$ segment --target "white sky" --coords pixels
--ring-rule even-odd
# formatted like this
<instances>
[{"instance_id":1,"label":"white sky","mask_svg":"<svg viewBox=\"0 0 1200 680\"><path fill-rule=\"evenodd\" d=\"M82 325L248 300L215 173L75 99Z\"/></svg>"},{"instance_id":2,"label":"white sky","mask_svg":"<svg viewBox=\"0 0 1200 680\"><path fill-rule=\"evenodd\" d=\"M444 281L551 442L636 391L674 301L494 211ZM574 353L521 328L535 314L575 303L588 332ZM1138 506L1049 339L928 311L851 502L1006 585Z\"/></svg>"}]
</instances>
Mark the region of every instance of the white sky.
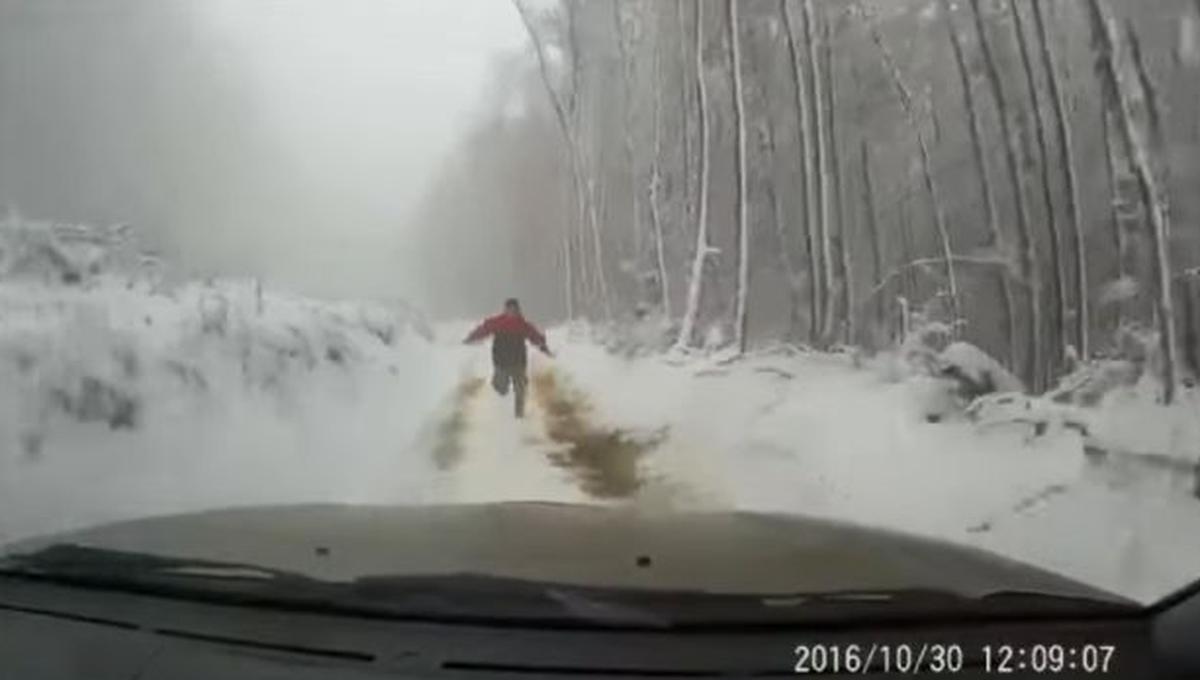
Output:
<instances>
[{"instance_id":1,"label":"white sky","mask_svg":"<svg viewBox=\"0 0 1200 680\"><path fill-rule=\"evenodd\" d=\"M217 35L227 41L232 57L248 69L260 90L260 107L314 190L326 194L324 204L339 204L349 223L329 224L330 234L310 233L309 238L346 251L341 263L396 253L397 230L406 228L411 212L440 167L442 159L470 123L469 115L485 90L490 63L498 52L520 49L526 40L518 15L509 0L203 0L198 11ZM379 285L372 281L346 282L353 287ZM364 260L363 276L378 269Z\"/></svg>"},{"instance_id":2,"label":"white sky","mask_svg":"<svg viewBox=\"0 0 1200 680\"><path fill-rule=\"evenodd\" d=\"M305 149L309 162L336 161L354 169L406 174L427 172L462 130L468 110L477 103L484 86L488 63L497 51L520 48L525 38L513 6L505 0L206 0L204 6L216 28L244 58L261 88L262 102L285 136L293 136Z\"/></svg>"},{"instance_id":3,"label":"white sky","mask_svg":"<svg viewBox=\"0 0 1200 680\"><path fill-rule=\"evenodd\" d=\"M30 216L87 222L131 222L191 273L251 275L309 294L347 296L403 294L417 282L404 274L414 228L435 229L438 225L418 224L415 211L458 142L471 132L473 115L504 105L487 81L499 58L526 50L526 36L512 0L0 0L0 202L26 207Z\"/></svg>"}]
</instances>

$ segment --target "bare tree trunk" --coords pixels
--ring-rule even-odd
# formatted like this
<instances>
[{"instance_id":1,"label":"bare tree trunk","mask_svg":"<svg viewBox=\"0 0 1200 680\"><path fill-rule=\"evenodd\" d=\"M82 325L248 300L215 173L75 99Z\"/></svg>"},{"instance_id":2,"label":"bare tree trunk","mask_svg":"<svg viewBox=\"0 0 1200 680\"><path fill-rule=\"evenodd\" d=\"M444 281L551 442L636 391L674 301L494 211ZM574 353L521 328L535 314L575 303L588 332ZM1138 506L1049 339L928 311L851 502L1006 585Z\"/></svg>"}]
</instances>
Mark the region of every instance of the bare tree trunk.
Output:
<instances>
[{"instance_id":1,"label":"bare tree trunk","mask_svg":"<svg viewBox=\"0 0 1200 680\"><path fill-rule=\"evenodd\" d=\"M945 210L932 166L932 158L928 142L918 120L910 90L905 83L902 75L873 18L867 15L873 42L879 50L897 93L909 123L916 137L921 163L923 182L930 201L937 235L944 262L948 287L949 304L952 326L957 334L961 316L959 308L959 292L953 252L945 217Z\"/></svg>"},{"instance_id":2,"label":"bare tree trunk","mask_svg":"<svg viewBox=\"0 0 1200 680\"><path fill-rule=\"evenodd\" d=\"M640 202L641 192L634 146L634 120L633 63L629 53L629 47L625 30L623 8L626 4L619 2L613 2L613 11L618 50L621 62L624 102L624 147L630 179L630 194L634 248L634 274L641 287L642 256L645 240L642 223L642 212Z\"/></svg>"},{"instance_id":3,"label":"bare tree trunk","mask_svg":"<svg viewBox=\"0 0 1200 680\"><path fill-rule=\"evenodd\" d=\"M588 229L595 208L592 191L592 179L587 173L588 164L583 143L584 111L582 104L582 56L577 28L578 12L576 3L566 2L564 6L567 12L567 51L571 56L570 80L571 84L566 107L569 117L574 155L575 173L578 182L576 189L578 196L578 224L574 234L579 272L580 290L584 308L584 314L595 313L595 307L600 299L597 273L589 260Z\"/></svg>"},{"instance_id":4,"label":"bare tree trunk","mask_svg":"<svg viewBox=\"0 0 1200 680\"><path fill-rule=\"evenodd\" d=\"M612 320L612 308L604 262L603 245L600 232L596 193L596 181L595 177L597 173L593 173L593 178L589 178L587 185L588 193L588 217L589 229L592 236L595 274L601 308L606 319Z\"/></svg>"},{"instance_id":5,"label":"bare tree trunk","mask_svg":"<svg viewBox=\"0 0 1200 680\"><path fill-rule=\"evenodd\" d=\"M971 6L990 89L997 106L1001 135L1005 143L1005 166L1013 189L1020 263L1020 273L1026 285L1027 299L1030 315L1030 330L1026 338L1023 377L1034 392L1041 390L1043 385L1041 352L1043 331L1040 298L1041 283L1034 242L1030 235L1030 224L1028 206L1021 176L1019 158L1020 154L1019 143L1012 128L1012 117L993 50L987 32L979 0L971 0Z\"/></svg>"},{"instance_id":6,"label":"bare tree trunk","mask_svg":"<svg viewBox=\"0 0 1200 680\"><path fill-rule=\"evenodd\" d=\"M870 165L870 156L868 144L865 138L860 141L860 149L862 172L863 202L870 238L872 265L872 286L880 286L883 273L882 246L876 213L874 191ZM875 302L874 325L882 324L886 312L881 297L877 297Z\"/></svg>"},{"instance_id":7,"label":"bare tree trunk","mask_svg":"<svg viewBox=\"0 0 1200 680\"><path fill-rule=\"evenodd\" d=\"M1075 262L1075 288L1076 306L1075 343L1081 357L1088 357L1090 353L1090 319L1088 293L1089 289L1086 244L1080 212L1078 179L1076 174L1073 142L1064 95L1059 83L1057 59L1049 40L1043 4L1033 1L1031 5L1041 54L1041 59L1051 98L1059 144L1059 163L1066 187L1067 213Z\"/></svg>"},{"instance_id":8,"label":"bare tree trunk","mask_svg":"<svg viewBox=\"0 0 1200 680\"><path fill-rule=\"evenodd\" d=\"M1116 134L1112 120L1113 115L1109 106L1101 105L1102 117L1104 149L1107 169L1109 217L1115 247L1117 276L1120 281L1130 275L1127 269L1128 245L1119 206L1119 174L1117 168L1116 151L1113 147L1113 136ZM1115 306L1115 322L1114 327L1118 329L1125 324L1126 301L1120 301Z\"/></svg>"},{"instance_id":9,"label":"bare tree trunk","mask_svg":"<svg viewBox=\"0 0 1200 680\"><path fill-rule=\"evenodd\" d=\"M1110 104L1114 106L1119 130L1131 155L1144 203L1149 215L1155 288L1154 292L1156 315L1158 320L1162 361L1163 402L1171 404L1175 397L1177 343L1172 295L1171 270L1168 248L1170 229L1168 196L1155 174L1155 140L1160 139L1157 110L1152 94L1144 85L1149 80L1141 63L1134 64L1141 82L1131 82L1121 68L1126 59L1116 26L1106 5L1100 0L1086 0L1092 26L1094 43L1101 65L1101 73ZM1149 130L1142 130L1135 119L1135 111L1139 101L1145 109Z\"/></svg>"},{"instance_id":10,"label":"bare tree trunk","mask_svg":"<svg viewBox=\"0 0 1200 680\"><path fill-rule=\"evenodd\" d=\"M565 144L576 197L576 206L579 216L583 213L584 198L581 188L581 172L578 156L578 147L562 99L551 80L545 55L545 47L532 22L532 18L520 0L513 0L515 7L534 46L542 81L552 105ZM571 255L569 226L564 236L565 246L565 263L567 278L567 302L568 318L574 318L573 286L574 270Z\"/></svg>"},{"instance_id":11,"label":"bare tree trunk","mask_svg":"<svg viewBox=\"0 0 1200 680\"><path fill-rule=\"evenodd\" d=\"M703 3L696 3L695 49L697 98L699 111L700 167L700 181L695 250L691 267L685 310L675 344L679 349L688 347L693 339L702 292L702 285L706 261L712 249L708 237L707 213L709 174L709 131L707 89L704 76L705 70L703 56L704 39L703 18Z\"/></svg>"},{"instance_id":12,"label":"bare tree trunk","mask_svg":"<svg viewBox=\"0 0 1200 680\"><path fill-rule=\"evenodd\" d=\"M649 193L649 201L658 283L659 303L660 309L665 318L671 318L671 302L669 281L666 263L665 247L660 210L660 200L662 141L661 127L662 105L662 88L657 80L662 76L661 45L656 43L654 47L654 65L655 81L652 86L654 91L653 130L653 152Z\"/></svg>"},{"instance_id":13,"label":"bare tree trunk","mask_svg":"<svg viewBox=\"0 0 1200 680\"><path fill-rule=\"evenodd\" d=\"M824 78L825 82L827 131L829 136L828 147L832 187L831 201L833 216L832 224L836 224L839 247L836 263L838 284L830 286L830 301L824 326L826 334L831 334L834 330L836 311L840 313L846 343L850 342L853 332L853 323L850 315L851 301L850 264L848 254L849 243L843 207L842 167L838 137L837 114L837 93L834 69L832 42L832 31L828 17L823 22L823 50L825 61ZM831 225L827 225L827 243L834 239L830 234Z\"/></svg>"},{"instance_id":14,"label":"bare tree trunk","mask_svg":"<svg viewBox=\"0 0 1200 680\"><path fill-rule=\"evenodd\" d=\"M982 124L978 112L964 48L953 18L953 7L949 0L941 0L941 9L950 39L962 91L964 108L968 118L974 165L979 182L990 246L998 250L1004 250L1004 239L1000 226L999 213L986 158ZM1017 367L1017 333L1014 315L1014 301L1012 287L1006 271L1002 269L996 272L995 279L1001 293L1000 306L1000 322L1004 328L1007 345L1009 368Z\"/></svg>"},{"instance_id":15,"label":"bare tree trunk","mask_svg":"<svg viewBox=\"0 0 1200 680\"><path fill-rule=\"evenodd\" d=\"M565 286L565 295L564 300L567 318L568 321L574 321L575 316L574 301L574 271L571 248L571 238L569 227L563 231L562 238L562 253L564 270Z\"/></svg>"},{"instance_id":16,"label":"bare tree trunk","mask_svg":"<svg viewBox=\"0 0 1200 680\"><path fill-rule=\"evenodd\" d=\"M1196 284L1198 279L1196 275L1182 277L1177 280L1181 305L1181 315L1183 347L1181 351L1183 364L1193 380L1200 378L1200 342L1197 330L1198 326L1197 301L1200 297L1200 293Z\"/></svg>"},{"instance_id":17,"label":"bare tree trunk","mask_svg":"<svg viewBox=\"0 0 1200 680\"><path fill-rule=\"evenodd\" d=\"M823 345L827 335L827 326L830 309L832 256L829 239L829 174L826 166L827 146L825 111L823 101L820 55L817 39L816 15L812 0L804 0L805 38L808 47L810 67L808 73L809 103L813 111L815 147L809 147L813 151L815 180L817 184L813 193L815 234L820 254L818 267L814 272L814 279L819 290L820 309L813 312L815 327L814 334L817 345Z\"/></svg>"},{"instance_id":18,"label":"bare tree trunk","mask_svg":"<svg viewBox=\"0 0 1200 680\"><path fill-rule=\"evenodd\" d=\"M681 150L682 160L682 177L680 194L681 198L680 218L684 224L692 224L694 212L695 183L692 170L692 160L694 156L692 104L692 99L689 95L693 88L689 83L688 74L689 53L685 38L687 34L686 7L691 4L691 0L678 0L676 6L679 28L680 70L682 131L683 141Z\"/></svg>"},{"instance_id":19,"label":"bare tree trunk","mask_svg":"<svg viewBox=\"0 0 1200 680\"><path fill-rule=\"evenodd\" d=\"M795 106L798 118L798 150L801 160L801 179L803 218L803 232L806 254L809 261L809 283L810 342L816 342L816 318L820 311L820 294L818 276L820 265L815 248L813 230L815 221L813 217L815 172L812 151L815 145L812 139L812 126L807 98L807 84L795 35L794 26L787 0L780 0L780 8L794 84Z\"/></svg>"},{"instance_id":20,"label":"bare tree trunk","mask_svg":"<svg viewBox=\"0 0 1200 680\"><path fill-rule=\"evenodd\" d=\"M730 66L732 78L736 136L736 192L738 259L738 275L734 319L735 343L739 352L744 353L747 348L748 295L750 271L748 207L747 203L745 101L742 82L739 17L735 0L726 0L726 6L730 44Z\"/></svg>"},{"instance_id":21,"label":"bare tree trunk","mask_svg":"<svg viewBox=\"0 0 1200 680\"><path fill-rule=\"evenodd\" d=\"M878 299L878 295L885 291L889 283L893 280L899 279L903 282L906 277L911 277L920 272L927 271L930 266L943 263L940 257L909 259L881 277L880 282L867 293L864 300ZM1007 263L1001 259L991 256L962 256L956 255L954 259L958 264L988 268L1006 267Z\"/></svg>"},{"instance_id":22,"label":"bare tree trunk","mask_svg":"<svg viewBox=\"0 0 1200 680\"><path fill-rule=\"evenodd\" d=\"M1048 162L1050 157L1042 115L1041 95L1036 80L1029 43L1022 18L1014 0L1008 0L1009 8L1012 15L1015 38L1030 104L1036 147L1036 163L1039 169L1042 199L1044 206L1048 233L1049 255L1052 263L1050 287L1054 303L1052 314L1053 323L1049 345L1053 353L1046 357L1047 364L1044 369L1048 378L1053 379L1060 369L1066 355L1064 344L1070 335L1070 330L1065 293L1065 263L1062 251L1062 241L1055 209Z\"/></svg>"},{"instance_id":23,"label":"bare tree trunk","mask_svg":"<svg viewBox=\"0 0 1200 680\"><path fill-rule=\"evenodd\" d=\"M780 173L779 162L780 156L776 142L770 115L765 116L765 146L774 167L774 173L771 181L766 183L766 189L772 210L772 217L778 244L778 256L787 281L789 296L789 323L788 336L792 339L799 338L800 312L803 303L801 274L791 256L791 245L788 238L781 193L778 189Z\"/></svg>"},{"instance_id":24,"label":"bare tree trunk","mask_svg":"<svg viewBox=\"0 0 1200 680\"><path fill-rule=\"evenodd\" d=\"M575 99L573 108L576 115L575 126L577 153L580 166L588 170L587 175L581 172L584 182L586 233L580 235L585 247L589 233L591 237L592 263L592 285L600 313L605 319L612 320L612 306L605 264L603 241L600 234L600 219L599 212L603 203L597 199L597 184L604 178L596 169L599 165L592 156L591 150L584 143L585 120L581 116L585 108L578 102L582 92L581 77L582 49L578 36L576 3L567 3L568 13L568 39L567 52L572 55L572 94ZM596 134L585 136L594 142Z\"/></svg>"}]
</instances>

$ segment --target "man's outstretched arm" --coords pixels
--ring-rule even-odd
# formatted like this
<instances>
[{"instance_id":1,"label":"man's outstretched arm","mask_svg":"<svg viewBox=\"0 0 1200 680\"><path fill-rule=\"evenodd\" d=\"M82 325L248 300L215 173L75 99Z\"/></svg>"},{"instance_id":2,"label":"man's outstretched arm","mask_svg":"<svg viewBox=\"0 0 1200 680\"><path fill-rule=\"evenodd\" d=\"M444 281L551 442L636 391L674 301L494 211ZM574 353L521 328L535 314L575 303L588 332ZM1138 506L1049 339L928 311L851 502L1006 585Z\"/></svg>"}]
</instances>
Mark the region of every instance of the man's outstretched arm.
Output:
<instances>
[{"instance_id":1,"label":"man's outstretched arm","mask_svg":"<svg viewBox=\"0 0 1200 680\"><path fill-rule=\"evenodd\" d=\"M536 347L542 352L548 356L553 357L554 355L548 347L545 335L536 327L532 324L526 321L525 324L525 334L530 343Z\"/></svg>"},{"instance_id":2,"label":"man's outstretched arm","mask_svg":"<svg viewBox=\"0 0 1200 680\"><path fill-rule=\"evenodd\" d=\"M471 344L481 341L495 332L493 320L490 318L485 320L469 333L464 340L464 344Z\"/></svg>"}]
</instances>

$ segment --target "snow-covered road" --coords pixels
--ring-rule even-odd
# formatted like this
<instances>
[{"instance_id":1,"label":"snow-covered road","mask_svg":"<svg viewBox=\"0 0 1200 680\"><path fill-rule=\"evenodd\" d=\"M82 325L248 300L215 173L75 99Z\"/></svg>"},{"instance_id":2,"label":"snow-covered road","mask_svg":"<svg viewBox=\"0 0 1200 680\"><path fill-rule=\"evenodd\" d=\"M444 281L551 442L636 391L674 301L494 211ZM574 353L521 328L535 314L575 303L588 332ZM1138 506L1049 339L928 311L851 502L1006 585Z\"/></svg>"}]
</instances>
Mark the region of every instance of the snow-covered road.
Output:
<instances>
[{"instance_id":1,"label":"snow-covered road","mask_svg":"<svg viewBox=\"0 0 1200 680\"><path fill-rule=\"evenodd\" d=\"M845 355L773 354L736 362L656 356L625 359L561 330L551 335L558 359L535 358L530 417L519 423L509 416L509 403L486 387L487 352L469 349L459 361L459 393L438 413L440 444L423 443L417 448L453 450L453 462L439 466L429 499L446 502L521 500L632 504L650 513L700 508L762 511L822 516L927 535L995 551L1140 599L1154 599L1200 575L1200 543L1181 539L1200 531L1200 502L1191 495L1191 473L1142 464L1088 457L1076 430L1053 429L1038 438L1024 425L983 430L967 422L925 423L921 382L890 382L869 368L855 368ZM564 429L554 415L565 408L576 422Z\"/></svg>"},{"instance_id":2,"label":"snow-covered road","mask_svg":"<svg viewBox=\"0 0 1200 680\"><path fill-rule=\"evenodd\" d=\"M0 530L6 540L138 516L240 505L324 502L376 504L532 500L633 505L650 514L699 508L780 512L830 517L932 536L997 551L1139 599L1153 599L1200 575L1200 542L1185 539L1200 533L1200 506L1179 474L1085 457L1078 433L1064 429L1031 439L1028 428L999 428L984 433L966 422L925 423L920 381L890 382L869 368L854 367L846 356L776 353L723 364L715 358L621 357L561 328L550 335L557 359L533 358L529 412L522 422L510 417L511 405L487 387L487 350L459 345L459 326L440 327L433 343L405 334L384 347L372 337L358 338L341 326L307 334L319 343L336 336L354 360L329 352L300 369L279 369L268 382L248 384L246 377L276 358L278 337L263 345L263 327L285 326L286 305L272 300L266 309L231 315L229 332L203 348L151 333L134 343L144 368L133 388L145 398L135 429L50 418L43 425L36 451L25 445L29 416L18 393L0 397ZM206 387L188 392L150 369L183 346ZM163 304L129 324L185 329L190 302ZM92 328L88 341L95 352L128 341L128 336ZM229 293L234 310L259 304ZM236 337L235 352L221 348Z\"/></svg>"}]
</instances>

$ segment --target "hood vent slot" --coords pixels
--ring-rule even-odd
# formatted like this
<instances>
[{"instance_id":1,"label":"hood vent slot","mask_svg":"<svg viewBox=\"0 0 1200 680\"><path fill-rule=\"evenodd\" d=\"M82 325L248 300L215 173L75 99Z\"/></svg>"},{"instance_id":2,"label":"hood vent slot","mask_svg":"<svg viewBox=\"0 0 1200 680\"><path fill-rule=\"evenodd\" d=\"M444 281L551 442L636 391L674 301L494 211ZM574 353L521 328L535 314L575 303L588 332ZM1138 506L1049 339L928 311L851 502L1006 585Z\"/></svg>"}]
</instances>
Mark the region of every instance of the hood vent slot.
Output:
<instances>
[{"instance_id":1,"label":"hood vent slot","mask_svg":"<svg viewBox=\"0 0 1200 680\"><path fill-rule=\"evenodd\" d=\"M121 620L50 610L41 608L16 605L5 603L0 603L0 609L26 614L112 627L135 631L141 627L137 624Z\"/></svg>"},{"instance_id":2,"label":"hood vent slot","mask_svg":"<svg viewBox=\"0 0 1200 680\"><path fill-rule=\"evenodd\" d=\"M374 654L358 651L314 647L276 643L192 632L174 629L159 628L153 631L158 635L167 637L273 651L323 658L367 662L374 662L376 658Z\"/></svg>"}]
</instances>

